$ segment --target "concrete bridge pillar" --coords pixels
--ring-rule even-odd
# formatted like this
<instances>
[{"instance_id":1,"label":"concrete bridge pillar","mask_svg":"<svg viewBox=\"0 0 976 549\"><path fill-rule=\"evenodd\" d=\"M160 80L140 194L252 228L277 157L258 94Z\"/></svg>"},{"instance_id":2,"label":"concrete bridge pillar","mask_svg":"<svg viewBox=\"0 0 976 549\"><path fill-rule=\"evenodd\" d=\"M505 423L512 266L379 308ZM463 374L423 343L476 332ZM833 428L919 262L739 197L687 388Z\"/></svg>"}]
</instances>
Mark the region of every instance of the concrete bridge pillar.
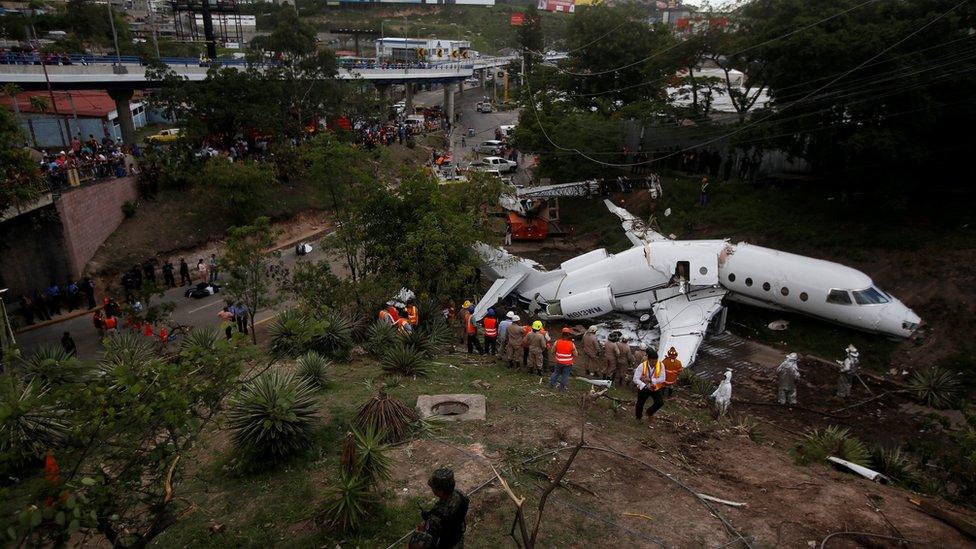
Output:
<instances>
[{"instance_id":1,"label":"concrete bridge pillar","mask_svg":"<svg viewBox=\"0 0 976 549\"><path fill-rule=\"evenodd\" d=\"M457 83L457 94L459 95L463 95L463 91L464 81L460 79Z\"/></svg>"},{"instance_id":2,"label":"concrete bridge pillar","mask_svg":"<svg viewBox=\"0 0 976 549\"><path fill-rule=\"evenodd\" d=\"M444 95L443 106L445 118L452 124L454 123L454 102L453 83L448 82L444 84Z\"/></svg>"},{"instance_id":3,"label":"concrete bridge pillar","mask_svg":"<svg viewBox=\"0 0 976 549\"><path fill-rule=\"evenodd\" d=\"M414 84L409 82L405 84L405 115L413 114L414 110L413 102L414 88Z\"/></svg>"},{"instance_id":4,"label":"concrete bridge pillar","mask_svg":"<svg viewBox=\"0 0 976 549\"><path fill-rule=\"evenodd\" d=\"M131 148L136 144L135 128L130 105L130 101L133 95L133 90L109 90L108 92L111 98L115 101L117 114L122 135L122 141L124 145Z\"/></svg>"},{"instance_id":5,"label":"concrete bridge pillar","mask_svg":"<svg viewBox=\"0 0 976 549\"><path fill-rule=\"evenodd\" d=\"M489 69L480 69L482 70L478 71L479 75L479 80L481 88L484 90L486 86L486 78L487 70Z\"/></svg>"},{"instance_id":6,"label":"concrete bridge pillar","mask_svg":"<svg viewBox=\"0 0 976 549\"><path fill-rule=\"evenodd\" d=\"M376 87L380 101L384 106L388 106L390 102L390 84L377 84Z\"/></svg>"}]
</instances>

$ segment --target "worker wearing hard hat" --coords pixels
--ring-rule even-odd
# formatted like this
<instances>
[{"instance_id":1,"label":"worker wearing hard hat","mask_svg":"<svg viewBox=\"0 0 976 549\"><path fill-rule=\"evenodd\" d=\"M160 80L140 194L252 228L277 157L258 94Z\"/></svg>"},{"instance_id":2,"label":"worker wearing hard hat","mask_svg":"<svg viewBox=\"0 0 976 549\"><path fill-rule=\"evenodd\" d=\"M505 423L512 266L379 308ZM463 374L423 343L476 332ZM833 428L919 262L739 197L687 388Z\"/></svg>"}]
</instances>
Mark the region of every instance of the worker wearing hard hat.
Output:
<instances>
[{"instance_id":1,"label":"worker wearing hard hat","mask_svg":"<svg viewBox=\"0 0 976 549\"><path fill-rule=\"evenodd\" d=\"M615 330L608 335L608 340L605 344L603 350L603 363L602 374L603 378L609 380L613 379L617 366L617 360L618 350L617 343L621 334Z\"/></svg>"},{"instance_id":2,"label":"worker wearing hard hat","mask_svg":"<svg viewBox=\"0 0 976 549\"><path fill-rule=\"evenodd\" d=\"M569 327L564 327L561 332L562 338L555 343L554 352L555 364L549 382L550 389L554 389L557 379L560 383L560 390L565 393L567 390L568 379L575 360L578 355L576 347L572 340L572 333Z\"/></svg>"},{"instance_id":3,"label":"worker wearing hard hat","mask_svg":"<svg viewBox=\"0 0 976 549\"><path fill-rule=\"evenodd\" d=\"M473 315L475 309L473 305L467 308L464 314L465 335L467 340L467 349L469 354L473 354L475 347L480 355L486 354L477 336L477 325L474 320Z\"/></svg>"},{"instance_id":4,"label":"worker wearing hard hat","mask_svg":"<svg viewBox=\"0 0 976 549\"><path fill-rule=\"evenodd\" d=\"M644 407L648 398L653 398L653 403L648 412L648 417L652 417L663 405L663 390L666 374L665 369L660 361L646 359L637 365L633 372L633 383L639 388L636 403L636 418L639 422L643 418Z\"/></svg>"},{"instance_id":5,"label":"worker wearing hard hat","mask_svg":"<svg viewBox=\"0 0 976 549\"><path fill-rule=\"evenodd\" d=\"M596 376L601 369L600 362L600 345L596 336L597 326L591 326L584 334L582 340L582 352L581 359L582 367L588 376Z\"/></svg>"},{"instance_id":6,"label":"worker wearing hard hat","mask_svg":"<svg viewBox=\"0 0 976 549\"><path fill-rule=\"evenodd\" d=\"M484 346L485 354L494 355L497 353L498 321L495 316L495 312L493 308L489 308L485 317L481 320L484 334Z\"/></svg>"},{"instance_id":7,"label":"worker wearing hard hat","mask_svg":"<svg viewBox=\"0 0 976 549\"><path fill-rule=\"evenodd\" d=\"M510 325L506 329L506 335L505 358L508 362L509 367L513 369L516 368L516 361L519 359L523 349L523 341L525 336L519 315L513 315Z\"/></svg>"},{"instance_id":8,"label":"worker wearing hard hat","mask_svg":"<svg viewBox=\"0 0 976 549\"><path fill-rule=\"evenodd\" d=\"M498 327L497 346L498 348L497 355L504 360L507 355L506 350L506 346L508 327L510 326L515 315L513 311L508 311L505 319L500 322Z\"/></svg>"},{"instance_id":9,"label":"worker wearing hard hat","mask_svg":"<svg viewBox=\"0 0 976 549\"><path fill-rule=\"evenodd\" d=\"M413 299L408 299L404 308L406 315L407 320L413 328L417 327L419 323L419 315L418 310L415 304Z\"/></svg>"},{"instance_id":10,"label":"worker wearing hard hat","mask_svg":"<svg viewBox=\"0 0 976 549\"><path fill-rule=\"evenodd\" d=\"M681 371L683 367L682 362L679 360L677 350L672 346L668 350L665 358L661 362L666 371L666 380L665 384L668 390L668 397L673 393L673 388L676 384Z\"/></svg>"},{"instance_id":11,"label":"worker wearing hard hat","mask_svg":"<svg viewBox=\"0 0 976 549\"><path fill-rule=\"evenodd\" d=\"M623 336L616 342L617 350L617 365L614 374L614 380L622 386L626 384L631 374L631 369L636 362L635 358L629 343L629 337Z\"/></svg>"},{"instance_id":12,"label":"worker wearing hard hat","mask_svg":"<svg viewBox=\"0 0 976 549\"><path fill-rule=\"evenodd\" d=\"M544 358L547 348L547 343L545 334L543 331L543 323L537 320L532 323L532 330L528 337L528 348L529 352L528 361L528 366L530 373L534 373L541 376L543 371Z\"/></svg>"}]
</instances>

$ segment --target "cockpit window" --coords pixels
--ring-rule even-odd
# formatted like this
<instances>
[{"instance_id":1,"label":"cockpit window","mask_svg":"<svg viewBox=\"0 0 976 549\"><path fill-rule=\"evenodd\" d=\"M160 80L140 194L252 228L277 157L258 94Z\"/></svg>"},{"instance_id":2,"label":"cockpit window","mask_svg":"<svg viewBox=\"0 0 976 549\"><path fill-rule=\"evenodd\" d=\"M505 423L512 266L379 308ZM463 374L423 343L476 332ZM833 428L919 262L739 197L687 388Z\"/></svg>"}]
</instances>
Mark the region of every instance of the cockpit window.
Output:
<instances>
[{"instance_id":1,"label":"cockpit window","mask_svg":"<svg viewBox=\"0 0 976 549\"><path fill-rule=\"evenodd\" d=\"M826 301L827 303L847 305L853 304L852 303L850 296L848 292L844 290L832 289L828 294Z\"/></svg>"},{"instance_id":2,"label":"cockpit window","mask_svg":"<svg viewBox=\"0 0 976 549\"><path fill-rule=\"evenodd\" d=\"M864 290L856 290L852 292L856 303L860 305L867 305L888 303L890 301L883 292L873 286Z\"/></svg>"}]
</instances>

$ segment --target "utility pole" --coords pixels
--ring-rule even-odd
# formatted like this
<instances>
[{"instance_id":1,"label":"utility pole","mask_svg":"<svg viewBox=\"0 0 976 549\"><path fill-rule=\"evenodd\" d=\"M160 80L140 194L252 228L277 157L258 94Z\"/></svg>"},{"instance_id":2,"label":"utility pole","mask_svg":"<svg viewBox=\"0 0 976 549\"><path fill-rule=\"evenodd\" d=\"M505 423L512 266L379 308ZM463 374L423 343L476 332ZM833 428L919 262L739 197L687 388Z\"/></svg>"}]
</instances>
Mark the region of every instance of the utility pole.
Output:
<instances>
[{"instance_id":1,"label":"utility pole","mask_svg":"<svg viewBox=\"0 0 976 549\"><path fill-rule=\"evenodd\" d=\"M117 57L117 64L121 65L120 51L118 41L117 33L111 4L111 0L106 2L113 38L115 48Z\"/></svg>"}]
</instances>

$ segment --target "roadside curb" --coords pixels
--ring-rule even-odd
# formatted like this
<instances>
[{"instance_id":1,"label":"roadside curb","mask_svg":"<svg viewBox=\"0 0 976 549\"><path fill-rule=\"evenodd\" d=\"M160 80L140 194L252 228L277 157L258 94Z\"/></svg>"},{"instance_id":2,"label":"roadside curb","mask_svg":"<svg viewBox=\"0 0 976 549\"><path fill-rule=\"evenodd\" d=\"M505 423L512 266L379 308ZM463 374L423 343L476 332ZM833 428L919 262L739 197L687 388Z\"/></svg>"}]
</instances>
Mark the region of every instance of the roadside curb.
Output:
<instances>
[{"instance_id":1,"label":"roadside curb","mask_svg":"<svg viewBox=\"0 0 976 549\"><path fill-rule=\"evenodd\" d=\"M57 324L64 321L71 320L78 317L94 313L94 311L100 310L104 307L100 305L92 309L86 309L60 316L58 318L35 323L31 325L20 328L14 332L15 335L32 331L33 330Z\"/></svg>"}]
</instances>

